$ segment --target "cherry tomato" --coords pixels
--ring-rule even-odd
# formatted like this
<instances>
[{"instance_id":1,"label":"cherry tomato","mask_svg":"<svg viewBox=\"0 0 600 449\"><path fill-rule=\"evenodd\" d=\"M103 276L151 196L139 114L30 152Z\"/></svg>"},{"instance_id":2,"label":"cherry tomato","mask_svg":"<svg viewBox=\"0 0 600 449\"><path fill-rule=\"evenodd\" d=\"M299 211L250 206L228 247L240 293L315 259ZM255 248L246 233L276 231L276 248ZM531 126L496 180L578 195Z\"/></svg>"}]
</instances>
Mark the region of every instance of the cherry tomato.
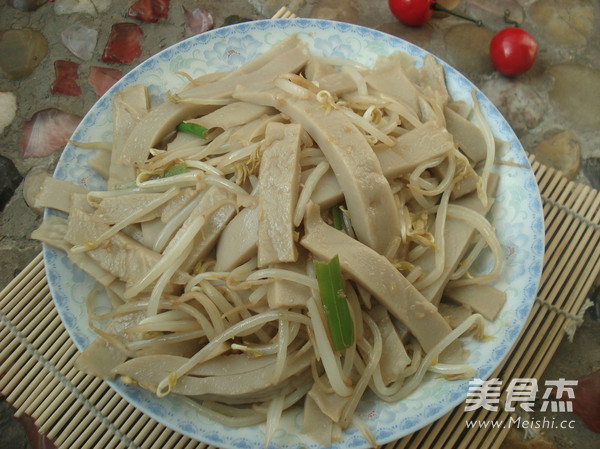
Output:
<instances>
[{"instance_id":1,"label":"cherry tomato","mask_svg":"<svg viewBox=\"0 0 600 449\"><path fill-rule=\"evenodd\" d=\"M410 26L420 26L427 22L432 16L434 11L433 6L436 2L436 0L388 0L389 7L393 15L401 22Z\"/></svg>"},{"instance_id":2,"label":"cherry tomato","mask_svg":"<svg viewBox=\"0 0 600 449\"><path fill-rule=\"evenodd\" d=\"M507 27L498 32L492 39L490 45L490 55L495 68L504 75L509 76L517 76L529 70L532 66L537 56L538 50L538 45L534 38L526 31L517 27Z\"/></svg>"}]
</instances>

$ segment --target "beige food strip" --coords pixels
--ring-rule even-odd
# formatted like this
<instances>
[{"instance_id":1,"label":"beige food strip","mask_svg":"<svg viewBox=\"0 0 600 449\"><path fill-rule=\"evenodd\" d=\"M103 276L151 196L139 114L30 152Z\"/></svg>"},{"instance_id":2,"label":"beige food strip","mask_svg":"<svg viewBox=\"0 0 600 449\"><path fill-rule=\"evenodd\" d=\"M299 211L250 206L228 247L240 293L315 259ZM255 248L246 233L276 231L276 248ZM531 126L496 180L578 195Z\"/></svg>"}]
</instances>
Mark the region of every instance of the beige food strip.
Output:
<instances>
[{"instance_id":1,"label":"beige food strip","mask_svg":"<svg viewBox=\"0 0 600 449\"><path fill-rule=\"evenodd\" d=\"M295 240L295 232L293 226L293 216L299 194L300 166L299 162L302 127L298 124L269 123L266 128L265 145L261 158L259 179L258 232L258 266L262 267L275 263L296 261L298 255Z\"/></svg>"},{"instance_id":2,"label":"beige food strip","mask_svg":"<svg viewBox=\"0 0 600 449\"><path fill-rule=\"evenodd\" d=\"M419 112L418 99L419 93L414 85L404 72L405 61L403 61L404 57L401 53L395 53L387 57L380 59L377 63L374 69L369 71L365 78L368 85L380 92L399 100L410 108L415 113Z\"/></svg>"},{"instance_id":3,"label":"beige food strip","mask_svg":"<svg viewBox=\"0 0 600 449\"><path fill-rule=\"evenodd\" d=\"M109 189L113 189L119 184L133 181L135 178L135 168L124 156L126 149L126 142L129 135L133 129L147 114L150 108L150 104L146 87L142 85L133 85L122 90L115 92L113 99L113 145L107 183Z\"/></svg>"},{"instance_id":4,"label":"beige food strip","mask_svg":"<svg viewBox=\"0 0 600 449\"><path fill-rule=\"evenodd\" d=\"M386 147L378 148L374 151L379 161L383 174L388 180L410 172L421 164L446 154L454 148L452 136L444 129L430 121L397 138L394 147ZM329 170L318 182L312 195L311 200L322 207L329 207L343 201L343 194L338 182L334 173ZM309 175L308 169L303 175L303 181Z\"/></svg>"},{"instance_id":5,"label":"beige food strip","mask_svg":"<svg viewBox=\"0 0 600 449\"><path fill-rule=\"evenodd\" d=\"M506 301L506 293L495 288L489 285L483 285L476 284L460 287L447 289L444 296L483 316L489 320L495 320L504 305Z\"/></svg>"},{"instance_id":6,"label":"beige food strip","mask_svg":"<svg viewBox=\"0 0 600 449\"><path fill-rule=\"evenodd\" d=\"M120 232L98 248L90 250L86 253L104 269L113 275L126 282L135 282L146 274L160 260L161 255L145 247L130 237ZM65 240L74 245L80 245L92 241L108 230L109 226L93 220L92 216L78 209L74 209L69 213L68 228ZM174 283L186 283L190 275L179 272L173 278Z\"/></svg>"},{"instance_id":7,"label":"beige food strip","mask_svg":"<svg viewBox=\"0 0 600 449\"><path fill-rule=\"evenodd\" d=\"M36 188L29 187L36 191L28 193L33 197L31 200L31 207L37 209L49 208L66 212L70 211L72 204L72 195L77 194L86 194L87 190L83 187L75 184L54 178L48 174L44 173L40 175L39 184Z\"/></svg>"},{"instance_id":8,"label":"beige food strip","mask_svg":"<svg viewBox=\"0 0 600 449\"><path fill-rule=\"evenodd\" d=\"M204 116L186 121L187 123L191 123L199 125L209 130L215 128L228 129L228 128L245 124L259 118L264 115L270 114L274 112L272 108L241 102L235 102L224 106Z\"/></svg>"},{"instance_id":9,"label":"beige food strip","mask_svg":"<svg viewBox=\"0 0 600 449\"><path fill-rule=\"evenodd\" d=\"M267 298L270 309L293 307L305 306L308 299L312 294L311 289L298 283L280 279L278 279L268 285ZM305 274L307 261L306 250L300 252L297 262L275 265L276 268L286 269L292 271Z\"/></svg>"},{"instance_id":10,"label":"beige food strip","mask_svg":"<svg viewBox=\"0 0 600 449\"><path fill-rule=\"evenodd\" d=\"M444 108L444 114L446 121L446 126L449 131L454 137L460 149L475 163L485 160L486 156L486 144L482 132L476 125L453 110L449 108Z\"/></svg>"},{"instance_id":11,"label":"beige food strip","mask_svg":"<svg viewBox=\"0 0 600 449\"><path fill-rule=\"evenodd\" d=\"M215 271L230 271L241 264L249 260L256 255L258 239L258 210L255 206L254 208L246 208L242 210L231 220L223 231L217 245Z\"/></svg>"}]
</instances>

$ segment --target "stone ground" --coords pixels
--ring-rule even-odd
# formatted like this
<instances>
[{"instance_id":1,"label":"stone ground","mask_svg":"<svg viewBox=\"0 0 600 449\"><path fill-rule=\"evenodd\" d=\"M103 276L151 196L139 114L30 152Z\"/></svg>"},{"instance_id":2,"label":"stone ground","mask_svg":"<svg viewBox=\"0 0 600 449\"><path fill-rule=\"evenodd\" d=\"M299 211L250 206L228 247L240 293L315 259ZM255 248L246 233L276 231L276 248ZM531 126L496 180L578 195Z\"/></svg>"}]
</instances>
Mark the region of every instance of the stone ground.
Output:
<instances>
[{"instance_id":1,"label":"stone ground","mask_svg":"<svg viewBox=\"0 0 600 449\"><path fill-rule=\"evenodd\" d=\"M467 76L491 98L516 131L527 151L535 154L541 162L559 168L571 179L600 188L600 25L600 5L598 0L501 0L439 1L483 19L486 26L481 28L454 18L435 18L419 29L400 25L389 12L385 0L229 0L172 0L168 18L157 23L139 23L144 31L142 56L129 64L106 64L99 60L113 22L137 22L125 16L132 1L91 0L21 1L0 2L0 33L13 29L32 29L44 36L35 48L27 47L34 68L30 74L19 79L9 79L16 60L6 53L5 43L0 36L0 287L4 287L40 250L40 246L27 238L40 222L40 216L29 208L23 198L23 183L33 168L52 171L60 155L60 149L45 156L25 156L19 148L23 125L35 112L48 108L57 108L83 117L98 97L86 79L91 65L115 67L125 73L144 59L185 37L183 6L190 10L199 7L211 12L216 28L240 17L250 19L269 18L284 4L300 16L332 19L360 24L393 34L419 45L450 63ZM506 78L495 72L488 55L488 44L494 33L503 27L502 14L507 7L540 44L538 59L528 74L512 79ZM563 342L546 373L548 379L559 378L576 379L600 368L600 325L596 314L589 312L573 343ZM545 432L543 447L590 449L600 447L600 436L590 431L578 420L576 429ZM86 61L75 56L61 43L60 34L63 29L76 22L98 31L98 40L90 60ZM54 77L53 62L59 58L80 63L78 83L82 90L81 95L71 96L49 93ZM12 419L10 406L3 400L0 404L0 449L29 448L22 425ZM15 8L24 4L42 5L36 11L25 12ZM95 4L99 11L67 12ZM56 14L56 7L66 8L67 14ZM590 297L598 302L598 289ZM45 55L44 40L48 41Z\"/></svg>"}]
</instances>

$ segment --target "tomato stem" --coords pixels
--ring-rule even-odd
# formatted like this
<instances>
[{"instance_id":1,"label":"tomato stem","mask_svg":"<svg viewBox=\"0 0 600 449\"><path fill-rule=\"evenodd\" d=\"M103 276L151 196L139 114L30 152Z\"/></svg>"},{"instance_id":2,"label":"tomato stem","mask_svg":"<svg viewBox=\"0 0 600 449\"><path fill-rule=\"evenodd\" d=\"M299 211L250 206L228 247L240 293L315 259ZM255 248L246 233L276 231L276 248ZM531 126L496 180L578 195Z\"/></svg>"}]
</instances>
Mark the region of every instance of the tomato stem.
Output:
<instances>
[{"instance_id":1,"label":"tomato stem","mask_svg":"<svg viewBox=\"0 0 600 449\"><path fill-rule=\"evenodd\" d=\"M517 21L510 18L511 11L508 9L507 8L504 12L504 22L508 24L516 27L520 27L520 25Z\"/></svg>"},{"instance_id":2,"label":"tomato stem","mask_svg":"<svg viewBox=\"0 0 600 449\"><path fill-rule=\"evenodd\" d=\"M476 19L471 17L451 10L441 5L436 2L432 4L431 8L436 11L440 11L469 21L473 23L477 26L479 27L483 25L483 21L479 19Z\"/></svg>"}]
</instances>

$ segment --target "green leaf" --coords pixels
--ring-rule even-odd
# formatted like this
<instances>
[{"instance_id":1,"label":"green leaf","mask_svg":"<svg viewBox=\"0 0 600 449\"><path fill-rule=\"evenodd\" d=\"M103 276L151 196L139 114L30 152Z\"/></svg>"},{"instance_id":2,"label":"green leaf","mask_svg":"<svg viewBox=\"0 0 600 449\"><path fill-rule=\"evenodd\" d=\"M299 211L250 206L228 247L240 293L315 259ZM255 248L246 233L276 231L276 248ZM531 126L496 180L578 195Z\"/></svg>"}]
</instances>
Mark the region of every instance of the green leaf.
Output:
<instances>
[{"instance_id":1,"label":"green leaf","mask_svg":"<svg viewBox=\"0 0 600 449\"><path fill-rule=\"evenodd\" d=\"M329 328L333 346L335 350L341 350L354 345L354 326L346 296L344 289L344 280L342 276L339 258L337 255L326 263L314 261L314 266L319 288L319 291Z\"/></svg>"}]
</instances>

